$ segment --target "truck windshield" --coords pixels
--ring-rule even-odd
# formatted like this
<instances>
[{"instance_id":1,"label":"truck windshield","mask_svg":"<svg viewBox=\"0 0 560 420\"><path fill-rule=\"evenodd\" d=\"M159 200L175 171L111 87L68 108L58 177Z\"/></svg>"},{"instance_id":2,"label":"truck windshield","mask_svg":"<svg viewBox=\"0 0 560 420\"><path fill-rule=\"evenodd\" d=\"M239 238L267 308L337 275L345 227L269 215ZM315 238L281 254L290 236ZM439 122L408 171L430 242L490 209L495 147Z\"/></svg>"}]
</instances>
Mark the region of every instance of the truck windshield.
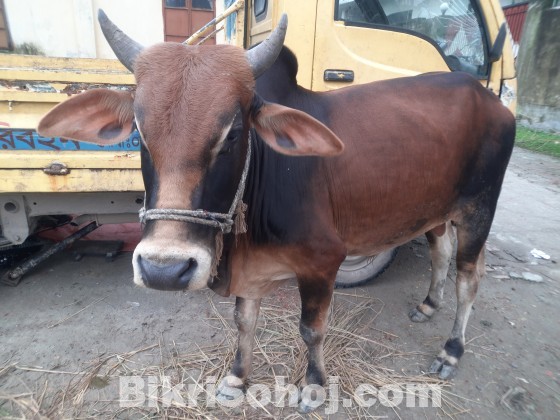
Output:
<instances>
[{"instance_id":1,"label":"truck windshield","mask_svg":"<svg viewBox=\"0 0 560 420\"><path fill-rule=\"evenodd\" d=\"M466 71L478 77L483 77L487 75L487 63L486 56L484 30L478 9L472 0L336 0L335 20L344 21L346 25L368 27L401 31L413 34L429 40L433 44L435 44L444 57L451 70L457 70Z\"/></svg>"}]
</instances>

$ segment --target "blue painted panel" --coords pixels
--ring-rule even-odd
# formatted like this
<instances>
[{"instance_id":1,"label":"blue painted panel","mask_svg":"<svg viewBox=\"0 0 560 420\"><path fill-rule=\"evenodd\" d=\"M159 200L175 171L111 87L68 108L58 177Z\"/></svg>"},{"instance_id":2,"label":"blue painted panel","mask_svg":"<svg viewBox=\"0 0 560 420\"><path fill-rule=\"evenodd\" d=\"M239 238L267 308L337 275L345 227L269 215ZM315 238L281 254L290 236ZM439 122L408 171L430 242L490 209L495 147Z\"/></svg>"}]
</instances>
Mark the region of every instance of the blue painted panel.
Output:
<instances>
[{"instance_id":1,"label":"blue painted panel","mask_svg":"<svg viewBox=\"0 0 560 420\"><path fill-rule=\"evenodd\" d=\"M98 151L136 151L140 150L140 136L138 131L134 131L129 138L119 144L108 146L100 146L93 144L64 139L58 137L52 138L39 136L36 131L32 130L5 128L0 128L0 150L37 150L60 151L81 151L85 150Z\"/></svg>"},{"instance_id":2,"label":"blue painted panel","mask_svg":"<svg viewBox=\"0 0 560 420\"><path fill-rule=\"evenodd\" d=\"M237 16L237 12L236 12L226 18L225 31L225 36L227 40L231 41L235 33L235 27ZM226 9L233 4L235 0L224 0L224 10Z\"/></svg>"}]
</instances>

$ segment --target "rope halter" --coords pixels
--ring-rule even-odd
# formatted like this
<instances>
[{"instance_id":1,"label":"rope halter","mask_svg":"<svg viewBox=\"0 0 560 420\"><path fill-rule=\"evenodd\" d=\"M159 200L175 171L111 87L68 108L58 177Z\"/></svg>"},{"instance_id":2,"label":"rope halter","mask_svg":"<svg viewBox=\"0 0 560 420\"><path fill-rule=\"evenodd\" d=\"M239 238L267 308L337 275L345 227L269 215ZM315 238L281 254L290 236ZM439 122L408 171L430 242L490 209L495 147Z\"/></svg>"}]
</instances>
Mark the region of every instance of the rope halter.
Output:
<instances>
[{"instance_id":1,"label":"rope halter","mask_svg":"<svg viewBox=\"0 0 560 420\"><path fill-rule=\"evenodd\" d=\"M148 210L144 207L139 210L139 214L140 222L144 224L146 221L155 220L167 220L188 222L210 226L219 228L223 234L230 233L235 222L234 218L236 213L243 213L246 207L242 200L244 192L251 159L251 133L249 129L248 143L248 147L243 172L234 198L228 213L218 213L200 209L194 210L177 209L157 208ZM246 228L245 226L236 226L236 233L244 232Z\"/></svg>"}]
</instances>

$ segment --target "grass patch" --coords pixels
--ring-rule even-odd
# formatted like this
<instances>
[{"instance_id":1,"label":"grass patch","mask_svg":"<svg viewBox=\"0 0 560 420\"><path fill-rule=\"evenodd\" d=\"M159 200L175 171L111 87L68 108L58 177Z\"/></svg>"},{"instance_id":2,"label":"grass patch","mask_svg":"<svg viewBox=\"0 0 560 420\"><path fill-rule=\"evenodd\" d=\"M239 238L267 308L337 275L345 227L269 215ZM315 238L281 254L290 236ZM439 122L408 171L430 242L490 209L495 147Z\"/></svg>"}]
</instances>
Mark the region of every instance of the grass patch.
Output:
<instances>
[{"instance_id":1,"label":"grass patch","mask_svg":"<svg viewBox=\"0 0 560 420\"><path fill-rule=\"evenodd\" d=\"M560 158L560 134L555 134L532 130L527 128L518 126L516 133L516 145L529 150Z\"/></svg>"}]
</instances>

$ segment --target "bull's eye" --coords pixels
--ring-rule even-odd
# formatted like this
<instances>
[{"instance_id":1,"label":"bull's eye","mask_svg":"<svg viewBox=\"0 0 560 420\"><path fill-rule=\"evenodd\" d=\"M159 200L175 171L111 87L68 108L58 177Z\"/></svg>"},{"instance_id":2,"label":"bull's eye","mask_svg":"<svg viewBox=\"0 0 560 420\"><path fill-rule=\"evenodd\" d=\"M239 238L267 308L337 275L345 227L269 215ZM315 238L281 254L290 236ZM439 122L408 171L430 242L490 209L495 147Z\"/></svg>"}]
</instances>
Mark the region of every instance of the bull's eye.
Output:
<instances>
[{"instance_id":1,"label":"bull's eye","mask_svg":"<svg viewBox=\"0 0 560 420\"><path fill-rule=\"evenodd\" d=\"M239 131L237 130L231 130L226 137L226 142L230 143L236 141L239 135Z\"/></svg>"},{"instance_id":2,"label":"bull's eye","mask_svg":"<svg viewBox=\"0 0 560 420\"><path fill-rule=\"evenodd\" d=\"M231 152L232 148L237 140L238 140L240 134L240 130L231 130L227 135L224 142L222 147L218 154L219 155L223 155Z\"/></svg>"}]
</instances>

